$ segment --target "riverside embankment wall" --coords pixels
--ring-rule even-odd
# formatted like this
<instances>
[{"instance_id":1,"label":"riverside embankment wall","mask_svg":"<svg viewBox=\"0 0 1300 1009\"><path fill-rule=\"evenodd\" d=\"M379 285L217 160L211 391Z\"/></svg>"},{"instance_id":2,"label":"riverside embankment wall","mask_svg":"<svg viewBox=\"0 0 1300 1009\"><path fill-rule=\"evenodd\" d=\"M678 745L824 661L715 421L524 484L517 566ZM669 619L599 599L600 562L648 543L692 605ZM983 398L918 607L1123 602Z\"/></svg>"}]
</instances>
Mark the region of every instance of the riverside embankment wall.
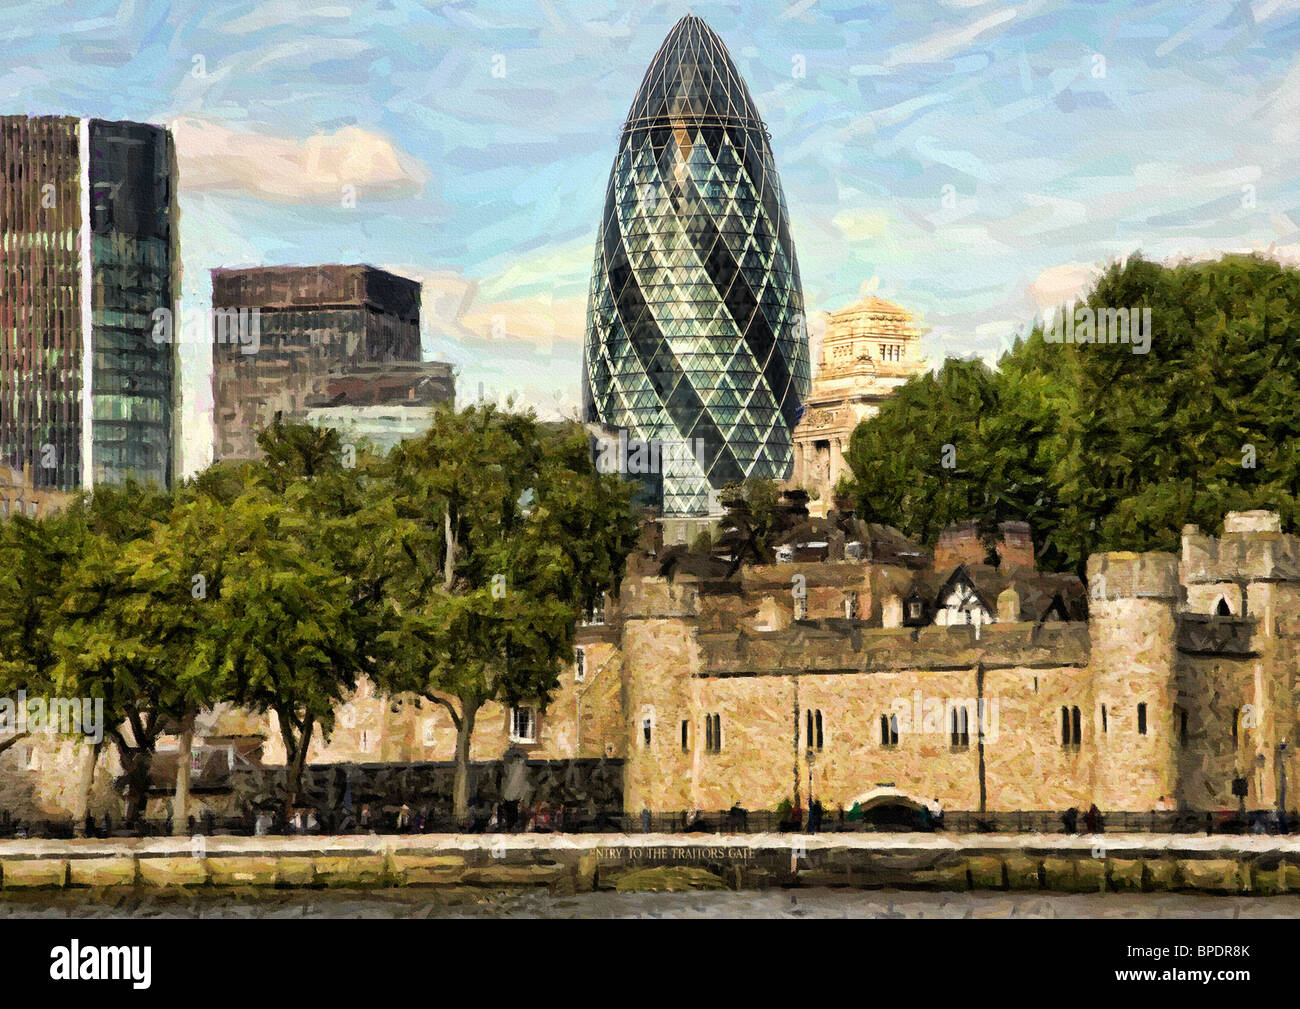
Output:
<instances>
[{"instance_id":1,"label":"riverside embankment wall","mask_svg":"<svg viewBox=\"0 0 1300 1009\"><path fill-rule=\"evenodd\" d=\"M28 893L34 889L332 887L545 887L560 894L602 889L647 890L797 886L899 887L958 891L966 889L1158 892L1182 890L1223 894L1300 892L1300 839L1266 836L1232 838L1134 834L1060 837L1015 835L937 836L928 834L822 835L408 835L321 837L221 837L52 841L0 840L0 893Z\"/></svg>"}]
</instances>

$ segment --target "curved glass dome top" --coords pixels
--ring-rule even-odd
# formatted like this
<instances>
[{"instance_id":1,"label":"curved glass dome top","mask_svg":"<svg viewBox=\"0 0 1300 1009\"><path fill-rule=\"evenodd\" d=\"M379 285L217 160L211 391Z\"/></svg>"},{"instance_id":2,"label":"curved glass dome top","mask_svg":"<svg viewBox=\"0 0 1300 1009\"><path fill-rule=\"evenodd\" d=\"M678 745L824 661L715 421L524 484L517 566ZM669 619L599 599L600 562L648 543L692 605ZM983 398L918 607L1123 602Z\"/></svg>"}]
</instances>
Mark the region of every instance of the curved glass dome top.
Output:
<instances>
[{"instance_id":1,"label":"curved glass dome top","mask_svg":"<svg viewBox=\"0 0 1300 1009\"><path fill-rule=\"evenodd\" d=\"M638 125L668 122L677 123L694 119L764 128L751 95L719 37L698 17L687 15L675 25L654 57L629 111L624 131Z\"/></svg>"},{"instance_id":2,"label":"curved glass dome top","mask_svg":"<svg viewBox=\"0 0 1300 1009\"><path fill-rule=\"evenodd\" d=\"M810 384L807 338L799 276L785 204L766 131L747 88L720 39L700 19L688 15L673 28L653 60L632 103L610 177L593 270L584 358L584 401L588 419L628 430L631 437L686 445L689 450L664 453L662 464L664 514L702 514L709 509L709 489L749 477L786 479L792 467L792 431Z\"/></svg>"}]
</instances>

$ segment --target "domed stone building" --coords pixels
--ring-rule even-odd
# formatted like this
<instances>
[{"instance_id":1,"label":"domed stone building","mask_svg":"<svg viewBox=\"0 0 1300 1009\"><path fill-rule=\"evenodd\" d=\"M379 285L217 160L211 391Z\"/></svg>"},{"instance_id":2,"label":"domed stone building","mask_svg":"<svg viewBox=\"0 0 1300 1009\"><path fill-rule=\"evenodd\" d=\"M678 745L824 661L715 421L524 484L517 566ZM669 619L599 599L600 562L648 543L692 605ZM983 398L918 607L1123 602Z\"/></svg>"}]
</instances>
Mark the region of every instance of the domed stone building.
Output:
<instances>
[{"instance_id":1,"label":"domed stone building","mask_svg":"<svg viewBox=\"0 0 1300 1009\"><path fill-rule=\"evenodd\" d=\"M810 514L826 516L837 482L848 470L844 457L853 430L863 420L876 415L880 403L913 376L925 370L919 347L920 333L910 312L874 295L844 307L830 316L822 346L821 358L803 414L794 432L794 470L790 485L808 490Z\"/></svg>"}]
</instances>

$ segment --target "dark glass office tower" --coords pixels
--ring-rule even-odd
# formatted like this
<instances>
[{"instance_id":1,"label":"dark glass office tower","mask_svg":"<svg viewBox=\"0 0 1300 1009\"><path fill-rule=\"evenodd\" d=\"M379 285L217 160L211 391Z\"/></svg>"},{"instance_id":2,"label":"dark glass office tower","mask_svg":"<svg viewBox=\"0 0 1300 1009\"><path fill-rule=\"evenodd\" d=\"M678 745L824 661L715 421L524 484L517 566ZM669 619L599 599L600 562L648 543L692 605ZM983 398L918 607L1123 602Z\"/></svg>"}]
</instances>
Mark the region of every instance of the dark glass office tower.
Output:
<instances>
[{"instance_id":1,"label":"dark glass office tower","mask_svg":"<svg viewBox=\"0 0 1300 1009\"><path fill-rule=\"evenodd\" d=\"M169 487L173 476L174 423L179 380L176 353L181 328L173 324L172 343L155 340L155 310L162 306L174 312L179 270L175 232L177 213L173 197L176 174L171 136L166 130L141 123L91 121L88 126L93 350L91 397L93 408L93 482L119 483L129 478Z\"/></svg>"},{"instance_id":2,"label":"dark glass office tower","mask_svg":"<svg viewBox=\"0 0 1300 1009\"><path fill-rule=\"evenodd\" d=\"M0 388L0 461L21 472L37 488L68 491L132 479L169 487L174 475L178 320L162 331L156 327L159 309L175 314L179 275L174 148L167 130L143 124L58 117L0 116Z\"/></svg>"},{"instance_id":3,"label":"dark glass office tower","mask_svg":"<svg viewBox=\"0 0 1300 1009\"><path fill-rule=\"evenodd\" d=\"M710 488L751 477L785 480L792 468L792 432L810 384L807 336L798 268L768 134L746 86L721 40L701 19L689 15L676 24L654 58L628 113L611 173L595 256L584 357L584 407L587 420L629 432L630 437L687 448L661 453L665 515L698 515L708 512Z\"/></svg>"}]
</instances>

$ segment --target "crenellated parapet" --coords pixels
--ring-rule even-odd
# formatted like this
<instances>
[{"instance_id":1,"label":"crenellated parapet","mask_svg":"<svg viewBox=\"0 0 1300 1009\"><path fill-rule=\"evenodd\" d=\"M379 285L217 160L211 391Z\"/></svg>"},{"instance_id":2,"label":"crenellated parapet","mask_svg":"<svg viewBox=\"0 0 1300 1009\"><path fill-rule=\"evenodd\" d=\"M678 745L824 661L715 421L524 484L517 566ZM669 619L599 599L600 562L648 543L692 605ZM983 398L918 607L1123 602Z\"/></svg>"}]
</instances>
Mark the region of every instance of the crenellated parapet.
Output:
<instances>
[{"instance_id":1,"label":"crenellated parapet","mask_svg":"<svg viewBox=\"0 0 1300 1009\"><path fill-rule=\"evenodd\" d=\"M1223 536L1216 537L1202 533L1195 525L1183 529L1180 575L1186 585L1229 582L1238 584L1262 581L1300 581L1300 536L1281 533L1279 516L1275 511L1229 512L1225 517Z\"/></svg>"},{"instance_id":2,"label":"crenellated parapet","mask_svg":"<svg viewBox=\"0 0 1300 1009\"><path fill-rule=\"evenodd\" d=\"M674 618L691 620L699 617L702 582L694 577L639 577L626 579L622 585L619 603L620 614L624 620L651 619L670 619Z\"/></svg>"},{"instance_id":3,"label":"crenellated parapet","mask_svg":"<svg viewBox=\"0 0 1300 1009\"><path fill-rule=\"evenodd\" d=\"M1107 552L1090 555L1087 565L1087 582L1089 598L1092 603L1127 599L1177 600L1181 595L1177 556L1162 552Z\"/></svg>"},{"instance_id":4,"label":"crenellated parapet","mask_svg":"<svg viewBox=\"0 0 1300 1009\"><path fill-rule=\"evenodd\" d=\"M987 668L1039 668L1086 667L1091 657L1087 623L1009 624L886 629L855 626L849 621L829 620L802 623L773 632L700 632L698 639L704 661L701 676L755 676L815 673L859 673L967 669L981 665Z\"/></svg>"}]
</instances>

